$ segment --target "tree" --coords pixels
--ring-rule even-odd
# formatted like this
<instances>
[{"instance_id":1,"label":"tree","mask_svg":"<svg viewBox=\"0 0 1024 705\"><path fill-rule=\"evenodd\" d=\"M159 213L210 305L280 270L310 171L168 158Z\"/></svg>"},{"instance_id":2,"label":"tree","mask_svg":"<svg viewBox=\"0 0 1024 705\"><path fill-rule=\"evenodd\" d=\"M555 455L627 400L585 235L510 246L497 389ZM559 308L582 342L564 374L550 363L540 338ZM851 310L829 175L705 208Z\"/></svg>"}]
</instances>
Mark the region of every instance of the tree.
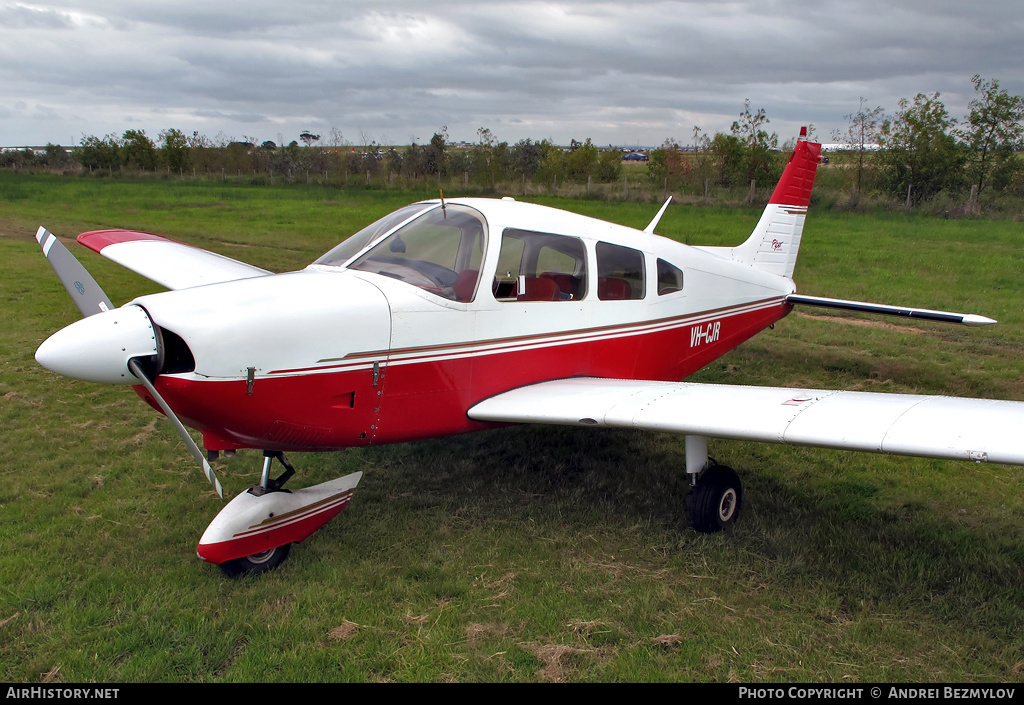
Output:
<instances>
[{"instance_id":1,"label":"tree","mask_svg":"<svg viewBox=\"0 0 1024 705\"><path fill-rule=\"evenodd\" d=\"M587 138L584 142L580 142L575 139L571 140L570 149L566 157L566 175L568 179L582 183L595 173L600 157L598 150L593 144L591 139Z\"/></svg>"},{"instance_id":2,"label":"tree","mask_svg":"<svg viewBox=\"0 0 1024 705\"><path fill-rule=\"evenodd\" d=\"M912 198L922 201L944 190L953 190L961 185L964 153L952 133L957 120L950 118L944 104L939 100L940 94L927 95L919 93L912 102L901 98L896 115L885 120L880 131L881 156L886 184L893 196L902 197L909 189Z\"/></svg>"},{"instance_id":3,"label":"tree","mask_svg":"<svg viewBox=\"0 0 1024 705\"><path fill-rule=\"evenodd\" d=\"M190 167L190 151L188 139L180 130L171 128L161 132L159 136L163 151L164 159L171 170L180 172Z\"/></svg>"},{"instance_id":4,"label":"tree","mask_svg":"<svg viewBox=\"0 0 1024 705\"><path fill-rule=\"evenodd\" d=\"M620 154L617 150L607 150L600 154L599 161L596 170L596 175L601 183L609 183L621 180L623 171L622 160Z\"/></svg>"},{"instance_id":5,"label":"tree","mask_svg":"<svg viewBox=\"0 0 1024 705\"><path fill-rule=\"evenodd\" d=\"M447 161L447 148L449 140L446 124L437 132L431 138L429 145L424 146L422 157L422 168L424 173L439 176L444 174Z\"/></svg>"},{"instance_id":6,"label":"tree","mask_svg":"<svg viewBox=\"0 0 1024 705\"><path fill-rule=\"evenodd\" d=\"M489 128L480 127L477 131L478 143L472 148L472 158L474 171L494 190L496 177L494 153L497 144L497 140Z\"/></svg>"},{"instance_id":7,"label":"tree","mask_svg":"<svg viewBox=\"0 0 1024 705\"><path fill-rule=\"evenodd\" d=\"M545 139L540 142L542 153L537 175L542 182L550 182L556 181L563 182L565 178L566 166L566 153L558 146Z\"/></svg>"},{"instance_id":8,"label":"tree","mask_svg":"<svg viewBox=\"0 0 1024 705\"><path fill-rule=\"evenodd\" d=\"M746 98L744 111L740 115L739 120L733 122L731 129L732 135L739 140L743 148L743 158L747 179L770 179L772 175L772 151L778 147L778 135L774 133L769 134L765 128L770 122L763 107L755 112L751 111L750 100Z\"/></svg>"},{"instance_id":9,"label":"tree","mask_svg":"<svg viewBox=\"0 0 1024 705\"><path fill-rule=\"evenodd\" d=\"M527 138L519 141L510 148L509 156L510 166L517 174L524 178L530 178L534 176L540 167L544 151L542 145Z\"/></svg>"},{"instance_id":10,"label":"tree","mask_svg":"<svg viewBox=\"0 0 1024 705\"><path fill-rule=\"evenodd\" d=\"M85 169L110 169L119 168L121 164L120 147L120 140L115 134L109 134L103 138L83 135L79 145L74 151L75 157Z\"/></svg>"},{"instance_id":11,"label":"tree","mask_svg":"<svg viewBox=\"0 0 1024 705\"><path fill-rule=\"evenodd\" d=\"M670 186L678 186L690 173L692 166L691 160L684 152L678 143L673 138L667 138L659 148L650 151L648 165L648 174L652 182L659 186L667 181Z\"/></svg>"},{"instance_id":12,"label":"tree","mask_svg":"<svg viewBox=\"0 0 1024 705\"><path fill-rule=\"evenodd\" d=\"M882 125L884 118L884 110L881 106L870 109L865 108L865 99L861 96L858 112L844 116L848 123L847 131L843 133L837 131L833 133L834 140L857 152L857 161L856 182L858 194L862 191L862 178L865 153L869 146L878 144Z\"/></svg>"},{"instance_id":13,"label":"tree","mask_svg":"<svg viewBox=\"0 0 1024 705\"><path fill-rule=\"evenodd\" d=\"M320 135L310 133L309 131L303 131L299 137L300 139L305 145L307 147L311 146L312 143L320 141L321 137Z\"/></svg>"},{"instance_id":14,"label":"tree","mask_svg":"<svg viewBox=\"0 0 1024 705\"><path fill-rule=\"evenodd\" d=\"M710 150L717 177L717 181L721 186L728 187L735 185L744 174L745 155L743 145L739 138L734 135L729 135L722 133L716 133L710 144Z\"/></svg>"},{"instance_id":15,"label":"tree","mask_svg":"<svg viewBox=\"0 0 1024 705\"><path fill-rule=\"evenodd\" d=\"M1014 151L1024 135L1024 97L1009 95L1005 89L1000 90L998 80L984 81L978 74L972 78L977 97L968 104L969 113L964 126L959 132L960 137L971 151L970 176L979 196L993 172L1014 161Z\"/></svg>"},{"instance_id":16,"label":"tree","mask_svg":"<svg viewBox=\"0 0 1024 705\"><path fill-rule=\"evenodd\" d=\"M73 161L65 148L52 143L46 143L44 161L46 165L51 168L61 168L66 166Z\"/></svg>"},{"instance_id":17,"label":"tree","mask_svg":"<svg viewBox=\"0 0 1024 705\"><path fill-rule=\"evenodd\" d=\"M158 161L158 156L155 145L146 135L145 130L126 130L122 137L121 148L123 164L130 169L156 170Z\"/></svg>"}]
</instances>

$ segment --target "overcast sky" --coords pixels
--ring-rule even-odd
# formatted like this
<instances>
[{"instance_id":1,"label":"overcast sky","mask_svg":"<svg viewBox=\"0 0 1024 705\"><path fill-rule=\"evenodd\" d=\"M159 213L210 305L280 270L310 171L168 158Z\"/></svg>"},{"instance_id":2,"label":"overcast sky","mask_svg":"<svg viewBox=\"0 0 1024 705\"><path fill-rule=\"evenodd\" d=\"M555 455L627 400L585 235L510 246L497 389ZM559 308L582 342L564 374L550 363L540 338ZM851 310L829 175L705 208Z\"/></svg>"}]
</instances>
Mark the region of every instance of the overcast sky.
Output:
<instances>
[{"instance_id":1,"label":"overcast sky","mask_svg":"<svg viewBox=\"0 0 1024 705\"><path fill-rule=\"evenodd\" d=\"M845 123L844 116L857 110L860 98L894 113L899 99L939 91L952 117L962 117L973 94L972 75L996 79L1013 95L1024 95L1024 0L791 0L632 2L481 0L381 0L354 2L335 0L115 0L0 3L0 146L80 143L81 137L144 129L153 140L165 127L214 136L290 142L304 129L327 137L333 128L355 145L369 139L388 144L423 143L446 124L451 140L477 141L477 128L488 127L500 141L593 139L597 145L660 145L667 137L689 144L695 124L708 132L727 131L748 97L753 108L764 108L781 142L795 135L801 124L813 123L822 142Z\"/></svg>"}]
</instances>

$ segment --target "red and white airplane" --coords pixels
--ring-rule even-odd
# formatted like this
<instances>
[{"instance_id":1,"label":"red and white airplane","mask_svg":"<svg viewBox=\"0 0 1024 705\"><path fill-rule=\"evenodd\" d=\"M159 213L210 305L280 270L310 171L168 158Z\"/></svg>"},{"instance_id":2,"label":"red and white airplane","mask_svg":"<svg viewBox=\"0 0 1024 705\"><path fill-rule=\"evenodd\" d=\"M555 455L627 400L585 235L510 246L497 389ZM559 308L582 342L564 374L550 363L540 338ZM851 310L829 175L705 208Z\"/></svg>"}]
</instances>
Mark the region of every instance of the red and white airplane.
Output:
<instances>
[{"instance_id":1,"label":"red and white airplane","mask_svg":"<svg viewBox=\"0 0 1024 705\"><path fill-rule=\"evenodd\" d=\"M129 385L171 421L220 496L224 494L209 462L220 452L249 447L265 451L261 481L226 505L201 538L197 554L232 575L272 569L286 557L291 544L305 539L345 508L362 473L292 492L281 487L293 472L284 451L323 451L449 435L515 422L632 427L684 433L693 525L702 532L718 531L736 521L742 502L741 483L734 470L708 462L708 438L726 438L1024 465L1018 430L1024 426L1024 402L687 383L684 378L787 315L795 305L823 306L979 325L995 322L985 317L797 295L792 277L821 147L801 138L756 228L744 243L735 247L691 247L653 234L666 205L643 231L508 198L431 200L409 205L362 229L302 271L276 274L159 236L119 229L83 233L77 242L171 290L141 297L115 309L98 285L58 239L41 227L36 238L85 317L53 335L38 348L35 359L54 372L85 381ZM184 426L201 431L204 455ZM286 469L276 480L270 476L275 457Z\"/></svg>"}]
</instances>

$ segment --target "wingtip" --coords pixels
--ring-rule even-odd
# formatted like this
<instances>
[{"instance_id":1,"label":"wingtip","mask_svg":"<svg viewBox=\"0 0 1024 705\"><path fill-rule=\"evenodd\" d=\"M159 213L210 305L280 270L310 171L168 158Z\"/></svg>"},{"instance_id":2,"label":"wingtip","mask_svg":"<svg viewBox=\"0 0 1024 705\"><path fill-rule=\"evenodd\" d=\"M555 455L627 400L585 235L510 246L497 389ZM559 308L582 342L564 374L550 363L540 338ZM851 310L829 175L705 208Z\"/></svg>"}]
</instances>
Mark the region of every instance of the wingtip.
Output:
<instances>
[{"instance_id":1,"label":"wingtip","mask_svg":"<svg viewBox=\"0 0 1024 705\"><path fill-rule=\"evenodd\" d=\"M963 325L970 326L983 326L997 323L996 320L988 317L974 314L964 314L962 321Z\"/></svg>"}]
</instances>

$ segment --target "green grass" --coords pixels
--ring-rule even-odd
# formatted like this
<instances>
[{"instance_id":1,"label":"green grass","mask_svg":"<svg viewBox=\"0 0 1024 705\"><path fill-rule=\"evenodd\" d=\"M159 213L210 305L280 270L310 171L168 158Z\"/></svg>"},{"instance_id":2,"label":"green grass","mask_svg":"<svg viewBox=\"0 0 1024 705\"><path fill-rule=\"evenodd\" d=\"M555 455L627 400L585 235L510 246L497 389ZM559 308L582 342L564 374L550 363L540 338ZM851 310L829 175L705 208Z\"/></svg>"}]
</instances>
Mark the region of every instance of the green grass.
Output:
<instances>
[{"instance_id":1,"label":"green grass","mask_svg":"<svg viewBox=\"0 0 1024 705\"><path fill-rule=\"evenodd\" d=\"M42 339L79 316L31 237L40 223L65 236L101 227L140 227L280 271L301 267L363 224L427 194L15 177L0 173L0 421L6 448L0 493L0 679L10 682L495 681L1021 681L1024 677L1024 504L1020 469L713 440L711 455L741 472L747 493L743 519L732 532L706 537L688 528L683 440L670 435L596 429L518 427L454 438L328 454L294 454L298 487L361 469L365 474L349 510L296 549L280 570L257 579L229 581L193 556L197 539L221 505L166 422L128 390L74 382L40 369L31 356ZM811 209L796 278L801 292L982 313L1001 320L996 327L969 329L891 320L794 314L696 375L702 381L920 392L1024 399L1024 295L1019 223L939 220L901 215L818 214ZM659 231L694 244L737 244L754 225L756 211L673 207ZM152 284L72 243L71 247L116 303L156 289ZM545 199L548 203L635 226L646 226L656 206ZM224 486L236 492L255 481L260 454L244 452L217 465Z\"/></svg>"}]
</instances>

